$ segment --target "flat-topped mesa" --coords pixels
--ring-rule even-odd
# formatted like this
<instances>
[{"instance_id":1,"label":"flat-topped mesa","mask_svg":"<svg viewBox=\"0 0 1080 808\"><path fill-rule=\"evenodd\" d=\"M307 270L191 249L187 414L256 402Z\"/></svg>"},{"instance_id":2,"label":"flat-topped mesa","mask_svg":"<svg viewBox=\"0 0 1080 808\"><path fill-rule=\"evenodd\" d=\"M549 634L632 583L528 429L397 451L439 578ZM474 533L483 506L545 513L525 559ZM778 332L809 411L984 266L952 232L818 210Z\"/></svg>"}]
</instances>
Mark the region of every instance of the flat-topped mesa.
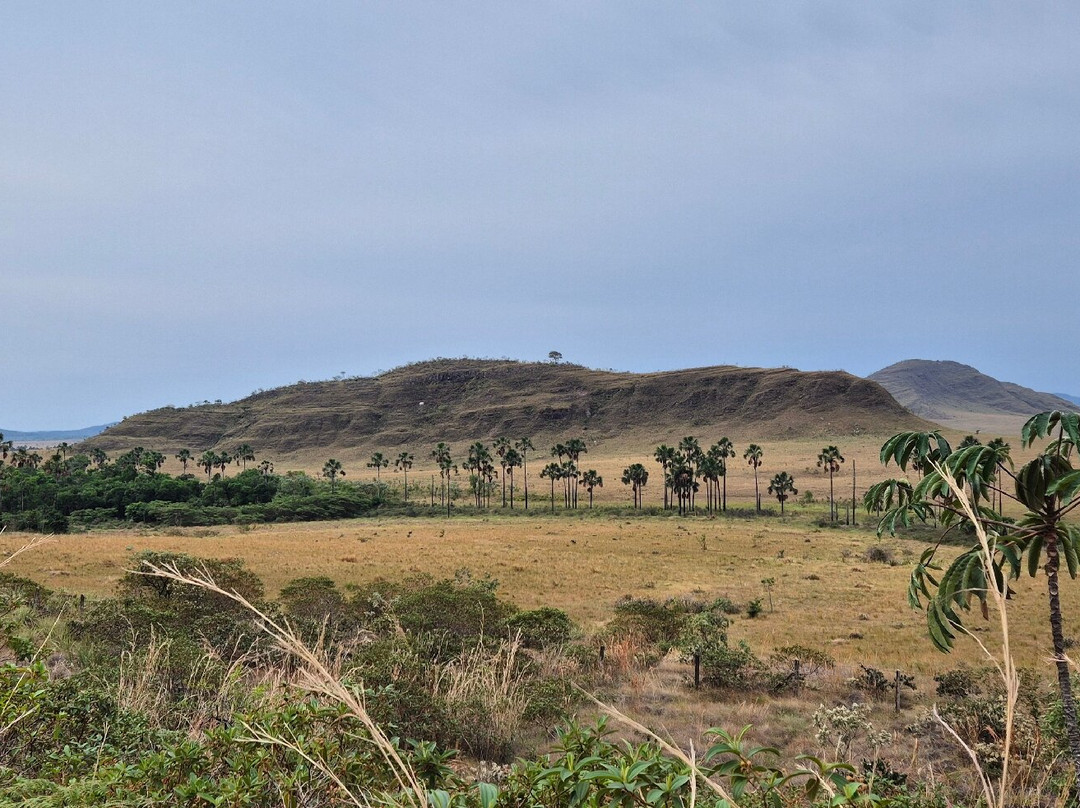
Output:
<instances>
[{"instance_id":1,"label":"flat-topped mesa","mask_svg":"<svg viewBox=\"0 0 1080 808\"><path fill-rule=\"evenodd\" d=\"M878 384L841 371L804 371L721 366L649 373L634 373L596 370L570 364L513 362L507 360L441 359L411 364L374 377L300 383L263 392L232 403L160 409L129 417L88 443L112 451L136 446L213 448L246 442L276 454L357 446L404 447L447 441L489 440L498 435L559 439L571 433L586 434L591 442L627 438L644 443L671 439L671 435L752 432L764 439L891 433L928 426L903 408Z\"/></svg>"}]
</instances>

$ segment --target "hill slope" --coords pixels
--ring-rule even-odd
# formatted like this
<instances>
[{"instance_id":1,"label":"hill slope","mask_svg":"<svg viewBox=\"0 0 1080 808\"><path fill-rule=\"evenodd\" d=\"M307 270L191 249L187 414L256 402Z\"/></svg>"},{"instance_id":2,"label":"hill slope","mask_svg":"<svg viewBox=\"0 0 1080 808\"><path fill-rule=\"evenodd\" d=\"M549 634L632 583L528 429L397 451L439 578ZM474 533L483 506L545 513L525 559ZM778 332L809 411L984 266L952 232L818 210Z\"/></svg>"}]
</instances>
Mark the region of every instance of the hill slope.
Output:
<instances>
[{"instance_id":1,"label":"hill slope","mask_svg":"<svg viewBox=\"0 0 1080 808\"><path fill-rule=\"evenodd\" d=\"M112 451L143 445L165 450L227 448L246 441L266 453L293 454L344 447L415 448L439 442L485 440L500 435L546 440L584 434L591 442L669 440L687 434L726 434L749 428L760 438L801 437L862 433L883 434L926 425L906 411L878 384L841 372L801 372L796 370L717 367L645 374L592 370L572 365L486 360L435 360L402 367L376 377L299 384L263 392L230 404L160 409L132 416L87 443Z\"/></svg>"},{"instance_id":2,"label":"hill slope","mask_svg":"<svg viewBox=\"0 0 1080 808\"><path fill-rule=\"evenodd\" d=\"M1016 432L1027 417L1038 412L1057 409L1076 410L1077 405L1052 394L1039 392L1012 383L1000 381L964 364L950 361L905 360L871 374L868 378L881 384L900 403L919 416L956 429Z\"/></svg>"}]
</instances>

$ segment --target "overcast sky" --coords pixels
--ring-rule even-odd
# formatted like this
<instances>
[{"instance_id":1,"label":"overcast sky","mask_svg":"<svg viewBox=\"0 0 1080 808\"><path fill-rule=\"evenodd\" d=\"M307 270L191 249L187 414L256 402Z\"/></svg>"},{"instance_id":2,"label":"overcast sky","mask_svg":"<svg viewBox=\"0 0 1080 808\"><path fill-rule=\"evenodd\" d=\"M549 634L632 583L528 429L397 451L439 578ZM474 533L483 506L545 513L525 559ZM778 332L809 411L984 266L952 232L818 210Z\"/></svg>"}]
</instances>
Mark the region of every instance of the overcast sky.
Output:
<instances>
[{"instance_id":1,"label":"overcast sky","mask_svg":"<svg viewBox=\"0 0 1080 808\"><path fill-rule=\"evenodd\" d=\"M1080 4L957 2L743 3L591 2L140 2L4 3L0 19L0 429L82 428L162 405L244 397L254 389L378 370L439 355L544 359L551 349L585 366L641 371L718 364L848 370L861 376L905 358L953 359L1036 389L1079 394Z\"/></svg>"}]
</instances>

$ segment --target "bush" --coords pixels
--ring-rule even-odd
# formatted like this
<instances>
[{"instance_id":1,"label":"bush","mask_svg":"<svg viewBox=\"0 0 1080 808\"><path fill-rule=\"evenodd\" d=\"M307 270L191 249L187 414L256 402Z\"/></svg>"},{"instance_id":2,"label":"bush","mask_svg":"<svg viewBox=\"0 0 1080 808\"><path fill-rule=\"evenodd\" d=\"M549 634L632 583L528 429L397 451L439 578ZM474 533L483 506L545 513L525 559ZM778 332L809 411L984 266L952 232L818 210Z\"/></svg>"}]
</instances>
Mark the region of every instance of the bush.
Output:
<instances>
[{"instance_id":1,"label":"bush","mask_svg":"<svg viewBox=\"0 0 1080 808\"><path fill-rule=\"evenodd\" d=\"M540 649L556 645L564 645L570 640L573 630L573 623L564 611L549 607L543 607L533 611L523 611L516 614L507 621L508 629L519 634L523 646L527 648Z\"/></svg>"},{"instance_id":2,"label":"bush","mask_svg":"<svg viewBox=\"0 0 1080 808\"><path fill-rule=\"evenodd\" d=\"M765 666L756 657L745 642L740 642L735 648L729 645L726 630L730 623L719 609L709 609L687 617L681 631L678 646L682 653L683 662L691 662L695 655L700 657L703 682L718 687L734 687L748 689L757 686Z\"/></svg>"},{"instance_id":3,"label":"bush","mask_svg":"<svg viewBox=\"0 0 1080 808\"><path fill-rule=\"evenodd\" d=\"M874 545L867 549L864 555L866 561L873 563L882 563L891 566L895 566L899 563L896 559L891 549L881 545Z\"/></svg>"},{"instance_id":4,"label":"bush","mask_svg":"<svg viewBox=\"0 0 1080 808\"><path fill-rule=\"evenodd\" d=\"M497 583L491 580L473 581L467 573L462 573L454 580L431 581L427 578L419 578L407 583L394 602L393 610L403 630L412 635L425 634L431 636L433 652L438 659L453 657L485 640L496 641L506 636L508 621L515 611L514 607L498 599L495 594Z\"/></svg>"}]
</instances>

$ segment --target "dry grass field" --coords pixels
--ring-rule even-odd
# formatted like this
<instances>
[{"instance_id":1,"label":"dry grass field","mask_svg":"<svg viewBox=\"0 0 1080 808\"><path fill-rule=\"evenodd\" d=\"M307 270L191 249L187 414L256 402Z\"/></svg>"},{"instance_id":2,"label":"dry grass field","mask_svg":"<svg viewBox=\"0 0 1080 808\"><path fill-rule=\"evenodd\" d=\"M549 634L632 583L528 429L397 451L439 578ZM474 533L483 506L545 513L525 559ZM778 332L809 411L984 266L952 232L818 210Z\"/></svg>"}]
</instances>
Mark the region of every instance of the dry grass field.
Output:
<instances>
[{"instance_id":1,"label":"dry grass field","mask_svg":"<svg viewBox=\"0 0 1080 808\"><path fill-rule=\"evenodd\" d=\"M741 604L760 597L767 611L759 619L736 618L731 634L734 639L746 639L759 654L794 643L827 649L840 663L862 663L926 674L966 661L980 661L973 642L962 641L952 656L939 655L926 640L922 615L908 609L904 593L911 564L925 545L923 537L879 540L869 528L819 528L813 522L822 511L794 508L791 516L750 519L564 515L357 519L332 523L120 531L56 536L53 543L16 558L7 569L58 589L95 596L109 593L134 552L145 550L179 551L209 557L241 557L264 581L271 597L288 581L302 576L327 575L342 585L421 574L447 578L463 567L475 577L488 575L498 580L500 594L527 609L547 605L563 608L588 631L609 619L613 603L623 595L658 598L725 596ZM1020 581L1012 607L1014 649L1021 664L1045 668L1049 643L1043 579ZM1080 589L1063 587L1065 617L1080 615ZM994 626L973 615L970 623L983 641L993 640ZM25 543L29 535L0 535L0 551L9 552ZM868 548L886 547L896 565L866 560ZM772 578L772 608L762 580Z\"/></svg>"}]
</instances>

